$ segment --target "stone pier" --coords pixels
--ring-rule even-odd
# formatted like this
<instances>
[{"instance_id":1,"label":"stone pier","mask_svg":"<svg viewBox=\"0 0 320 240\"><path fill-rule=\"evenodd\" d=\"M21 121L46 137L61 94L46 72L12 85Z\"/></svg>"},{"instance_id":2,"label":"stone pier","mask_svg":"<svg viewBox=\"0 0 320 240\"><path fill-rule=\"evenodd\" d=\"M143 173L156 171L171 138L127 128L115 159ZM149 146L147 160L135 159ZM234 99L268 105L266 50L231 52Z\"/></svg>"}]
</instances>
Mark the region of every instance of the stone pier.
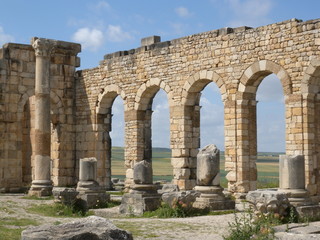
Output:
<instances>
[{"instance_id":1,"label":"stone pier","mask_svg":"<svg viewBox=\"0 0 320 240\"><path fill-rule=\"evenodd\" d=\"M52 194L52 184L50 170L51 158L50 156L51 140L50 101L50 59L51 53L56 43L55 41L41 38L32 38L32 47L34 48L36 57L35 88L35 130L34 153L34 166L35 164L34 177L31 187L29 191L29 195L47 196Z\"/></svg>"}]
</instances>

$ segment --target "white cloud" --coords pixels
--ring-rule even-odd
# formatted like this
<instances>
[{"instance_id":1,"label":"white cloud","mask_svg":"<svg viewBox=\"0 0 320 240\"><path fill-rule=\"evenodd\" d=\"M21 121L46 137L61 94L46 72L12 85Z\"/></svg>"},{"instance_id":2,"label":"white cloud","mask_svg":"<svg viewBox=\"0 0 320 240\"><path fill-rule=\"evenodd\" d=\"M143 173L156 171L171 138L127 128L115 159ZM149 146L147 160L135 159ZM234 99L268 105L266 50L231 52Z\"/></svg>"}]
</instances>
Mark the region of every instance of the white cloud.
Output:
<instances>
[{"instance_id":1,"label":"white cloud","mask_svg":"<svg viewBox=\"0 0 320 240\"><path fill-rule=\"evenodd\" d=\"M107 39L112 42L120 42L125 41L131 39L132 39L132 37L129 32L126 32L122 30L121 26L117 25L108 25L107 31L106 34Z\"/></svg>"},{"instance_id":2,"label":"white cloud","mask_svg":"<svg viewBox=\"0 0 320 240\"><path fill-rule=\"evenodd\" d=\"M235 17L229 22L228 26L233 27L237 27L245 25L255 27L269 23L271 21L267 18L272 8L273 0L226 0L226 2L229 6L232 12L233 13L229 15Z\"/></svg>"},{"instance_id":3,"label":"white cloud","mask_svg":"<svg viewBox=\"0 0 320 240\"><path fill-rule=\"evenodd\" d=\"M100 10L103 9L110 9L111 7L109 3L105 1L101 1L97 2L98 3L94 6L95 8L96 9Z\"/></svg>"},{"instance_id":4,"label":"white cloud","mask_svg":"<svg viewBox=\"0 0 320 240\"><path fill-rule=\"evenodd\" d=\"M189 11L187 8L183 7L179 7L175 9L175 11L178 15L180 17L184 18L192 16L192 13L190 12Z\"/></svg>"},{"instance_id":5,"label":"white cloud","mask_svg":"<svg viewBox=\"0 0 320 240\"><path fill-rule=\"evenodd\" d=\"M13 36L5 33L3 27L0 26L0 46L1 46L6 43L10 42L14 42L15 40Z\"/></svg>"},{"instance_id":6,"label":"white cloud","mask_svg":"<svg viewBox=\"0 0 320 240\"><path fill-rule=\"evenodd\" d=\"M85 28L80 28L72 37L73 41L74 41L78 42L82 44L83 49L88 49L92 51L95 51L99 49L103 43L104 41L104 36L102 31L98 29L94 28L91 29L87 27L83 27Z\"/></svg>"},{"instance_id":7,"label":"white cloud","mask_svg":"<svg viewBox=\"0 0 320 240\"><path fill-rule=\"evenodd\" d=\"M184 34L184 32L187 27L185 24L179 23L171 23L171 27L173 28L174 32L174 34L178 34L179 35Z\"/></svg>"}]
</instances>

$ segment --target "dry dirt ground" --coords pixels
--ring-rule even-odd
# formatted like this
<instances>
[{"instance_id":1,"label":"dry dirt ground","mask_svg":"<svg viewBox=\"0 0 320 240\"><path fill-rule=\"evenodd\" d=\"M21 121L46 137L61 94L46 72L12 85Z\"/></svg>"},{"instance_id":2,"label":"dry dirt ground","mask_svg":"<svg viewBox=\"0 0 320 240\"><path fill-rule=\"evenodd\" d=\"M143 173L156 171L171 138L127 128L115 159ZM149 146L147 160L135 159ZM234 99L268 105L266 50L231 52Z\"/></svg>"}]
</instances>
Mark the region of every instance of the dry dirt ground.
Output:
<instances>
[{"instance_id":1,"label":"dry dirt ground","mask_svg":"<svg viewBox=\"0 0 320 240\"><path fill-rule=\"evenodd\" d=\"M105 210L107 209L96 210L95 215L103 216L109 219L117 226L128 231L132 232L135 240L146 239L169 240L169 239L182 240L190 239L197 240L202 240L221 239L228 234L228 223L234 220L234 215L230 214L215 216L204 216L188 218L156 219L158 218L128 218L122 217L117 214L117 206L116 208ZM26 211L27 208L35 204L52 204L54 200L37 200L23 199L24 194L4 194L0 196L0 220L6 218L24 218L33 219L42 224L52 224L68 222L76 219L73 218L48 217L30 213Z\"/></svg>"}]
</instances>

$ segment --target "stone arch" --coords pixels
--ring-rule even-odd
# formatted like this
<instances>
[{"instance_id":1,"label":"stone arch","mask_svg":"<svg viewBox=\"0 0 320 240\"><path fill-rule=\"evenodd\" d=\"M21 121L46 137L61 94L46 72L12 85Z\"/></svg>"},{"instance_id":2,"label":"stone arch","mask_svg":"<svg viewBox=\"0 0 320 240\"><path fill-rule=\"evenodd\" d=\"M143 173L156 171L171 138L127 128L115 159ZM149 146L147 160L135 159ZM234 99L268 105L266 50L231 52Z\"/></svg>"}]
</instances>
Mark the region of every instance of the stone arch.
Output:
<instances>
[{"instance_id":1,"label":"stone arch","mask_svg":"<svg viewBox=\"0 0 320 240\"><path fill-rule=\"evenodd\" d=\"M23 113L25 105L29 99L31 97L35 95L35 90L33 89L29 89L23 94L22 95L18 104L17 113L17 120L20 121L23 117ZM54 106L52 113L52 114L59 115L63 114L64 112L64 107L60 97L52 90L50 92L50 96L51 102Z\"/></svg>"},{"instance_id":2,"label":"stone arch","mask_svg":"<svg viewBox=\"0 0 320 240\"><path fill-rule=\"evenodd\" d=\"M274 62L267 60L262 60L254 63L247 68L241 76L236 97L236 123L235 127L237 134L236 139L237 150L235 150L237 154L234 174L236 175L236 179L232 179L236 182L231 183L235 189L239 192L247 192L251 190L255 190L257 185L257 169L256 165L257 155L257 137L256 94L258 88L263 79L267 76L273 73L279 78L283 89L283 93L286 100L292 96L292 82L290 77L286 70L280 65ZM288 118L286 118L286 129L290 128ZM286 112L289 112L290 107L286 104ZM286 132L286 139L288 139L287 134Z\"/></svg>"},{"instance_id":3,"label":"stone arch","mask_svg":"<svg viewBox=\"0 0 320 240\"><path fill-rule=\"evenodd\" d=\"M185 189L191 189L195 186L196 180L196 164L197 156L200 146L200 105L199 107L201 92L209 83L214 82L220 90L221 98L223 102L227 99L227 89L225 83L218 73L212 70L202 70L190 76L186 81L182 89L182 93L181 106L176 106L184 111L179 115L174 115L172 120L171 127L173 136L186 136L179 139L180 143L175 139L171 140L173 145L172 152L172 163L174 170L174 182Z\"/></svg>"},{"instance_id":4,"label":"stone arch","mask_svg":"<svg viewBox=\"0 0 320 240\"><path fill-rule=\"evenodd\" d=\"M301 90L302 94L319 94L320 90L320 80L319 82L320 74L320 61L319 59L315 59L313 60L312 60L304 73L301 84Z\"/></svg>"},{"instance_id":5,"label":"stone arch","mask_svg":"<svg viewBox=\"0 0 320 240\"><path fill-rule=\"evenodd\" d=\"M105 88L101 89L101 91L98 96L97 100L96 113L99 114L104 114L107 110L107 109L111 108L114 100L117 96L121 96L125 104L124 103L125 111L127 107L126 100L126 95L124 91L118 86L114 84L110 85L107 85Z\"/></svg>"},{"instance_id":6,"label":"stone arch","mask_svg":"<svg viewBox=\"0 0 320 240\"><path fill-rule=\"evenodd\" d=\"M292 94L292 84L291 79L289 75L285 69L280 65L269 60L262 60L254 63L247 68L240 79L240 82L238 88L238 92L245 93L243 92L250 93L256 93L258 87L263 79L267 76L273 73L280 79L283 89L284 95L288 96L288 95Z\"/></svg>"},{"instance_id":7,"label":"stone arch","mask_svg":"<svg viewBox=\"0 0 320 240\"><path fill-rule=\"evenodd\" d=\"M137 159L130 162L130 167L134 166L135 162L145 160L152 164L152 130L151 126L152 116L152 106L153 100L158 91L161 89L167 94L169 108L174 105L173 92L170 86L166 83L158 78L152 78L140 86L136 93L134 109L133 111L135 116L133 121L136 125L134 143L137 147ZM128 175L126 179L130 178Z\"/></svg>"},{"instance_id":8,"label":"stone arch","mask_svg":"<svg viewBox=\"0 0 320 240\"><path fill-rule=\"evenodd\" d=\"M173 106L174 105L173 98L173 93L171 87L163 81L162 81L158 78L154 78L149 80L145 83L143 83L137 91L135 99L135 110L145 110L149 107L150 99L152 99L161 87L163 90L167 93L169 106Z\"/></svg>"},{"instance_id":9,"label":"stone arch","mask_svg":"<svg viewBox=\"0 0 320 240\"><path fill-rule=\"evenodd\" d=\"M194 95L201 92L205 87L207 85L211 82L213 82L217 85L220 90L222 100L224 101L227 97L227 90L225 85L221 77L215 71L203 70L189 77L185 83L183 88L182 99L182 104L185 105L194 105L195 103L195 97Z\"/></svg>"},{"instance_id":10,"label":"stone arch","mask_svg":"<svg viewBox=\"0 0 320 240\"><path fill-rule=\"evenodd\" d=\"M22 182L27 185L31 183L32 177L33 160L32 148L33 130L34 126L31 122L31 113L34 109L32 111L30 103L31 97L35 96L35 92L34 89L29 89L23 93L18 104L17 111L17 120L19 123L19 129L17 137L22 149L20 149L22 172ZM60 118L64 113L64 107L60 97L51 89L50 96L52 106L51 110L52 136L51 147L51 157L53 161L59 161L60 157L60 152L61 124L64 118Z\"/></svg>"},{"instance_id":11,"label":"stone arch","mask_svg":"<svg viewBox=\"0 0 320 240\"><path fill-rule=\"evenodd\" d=\"M311 196L320 194L320 124L320 119L319 115L320 109L320 59L312 59L305 71L301 83L302 112L302 116L303 128L299 131L303 133L303 141L301 153L305 156L305 162L306 186Z\"/></svg>"},{"instance_id":12,"label":"stone arch","mask_svg":"<svg viewBox=\"0 0 320 240\"><path fill-rule=\"evenodd\" d=\"M98 167L102 174L98 174L98 181L104 186L108 189L112 189L111 176L111 168L112 146L112 140L110 136L110 132L112 131L112 106L117 96L121 97L124 103L124 109L127 110L126 101L126 94L118 85L113 84L107 86L101 90L100 94L98 95L96 107L96 148L95 152L98 163Z\"/></svg>"}]
</instances>

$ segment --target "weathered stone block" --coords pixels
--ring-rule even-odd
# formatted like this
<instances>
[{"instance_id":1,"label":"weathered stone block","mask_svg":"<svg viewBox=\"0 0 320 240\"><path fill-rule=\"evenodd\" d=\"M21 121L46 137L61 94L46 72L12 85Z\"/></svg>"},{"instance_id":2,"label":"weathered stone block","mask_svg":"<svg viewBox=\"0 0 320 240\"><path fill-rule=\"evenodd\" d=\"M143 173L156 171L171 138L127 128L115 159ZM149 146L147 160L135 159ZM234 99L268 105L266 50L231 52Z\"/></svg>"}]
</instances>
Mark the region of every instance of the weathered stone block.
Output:
<instances>
[{"instance_id":1,"label":"weathered stone block","mask_svg":"<svg viewBox=\"0 0 320 240\"><path fill-rule=\"evenodd\" d=\"M197 156L197 185L211 186L212 185L220 185L220 152L218 148L214 145L213 144L207 146L200 150L200 151Z\"/></svg>"},{"instance_id":2,"label":"weathered stone block","mask_svg":"<svg viewBox=\"0 0 320 240\"><path fill-rule=\"evenodd\" d=\"M259 190L255 191L251 191L247 194L246 199L253 207L256 213L277 213L281 215L282 216L286 216L288 213L290 205L287 195L285 193L276 191L277 190Z\"/></svg>"},{"instance_id":3,"label":"weathered stone block","mask_svg":"<svg viewBox=\"0 0 320 240\"><path fill-rule=\"evenodd\" d=\"M21 237L22 240L56 240L60 239L69 240L75 239L80 240L86 240L90 239L99 240L133 240L131 233L120 229L115 226L111 221L101 217L91 216L86 218L78 220L68 223L57 225L43 225L34 227L30 227L22 232Z\"/></svg>"},{"instance_id":4,"label":"weathered stone block","mask_svg":"<svg viewBox=\"0 0 320 240\"><path fill-rule=\"evenodd\" d=\"M150 163L145 160L144 160L135 164L133 170L133 175L134 183L139 184L152 184L153 180L153 176L152 167Z\"/></svg>"}]
</instances>

